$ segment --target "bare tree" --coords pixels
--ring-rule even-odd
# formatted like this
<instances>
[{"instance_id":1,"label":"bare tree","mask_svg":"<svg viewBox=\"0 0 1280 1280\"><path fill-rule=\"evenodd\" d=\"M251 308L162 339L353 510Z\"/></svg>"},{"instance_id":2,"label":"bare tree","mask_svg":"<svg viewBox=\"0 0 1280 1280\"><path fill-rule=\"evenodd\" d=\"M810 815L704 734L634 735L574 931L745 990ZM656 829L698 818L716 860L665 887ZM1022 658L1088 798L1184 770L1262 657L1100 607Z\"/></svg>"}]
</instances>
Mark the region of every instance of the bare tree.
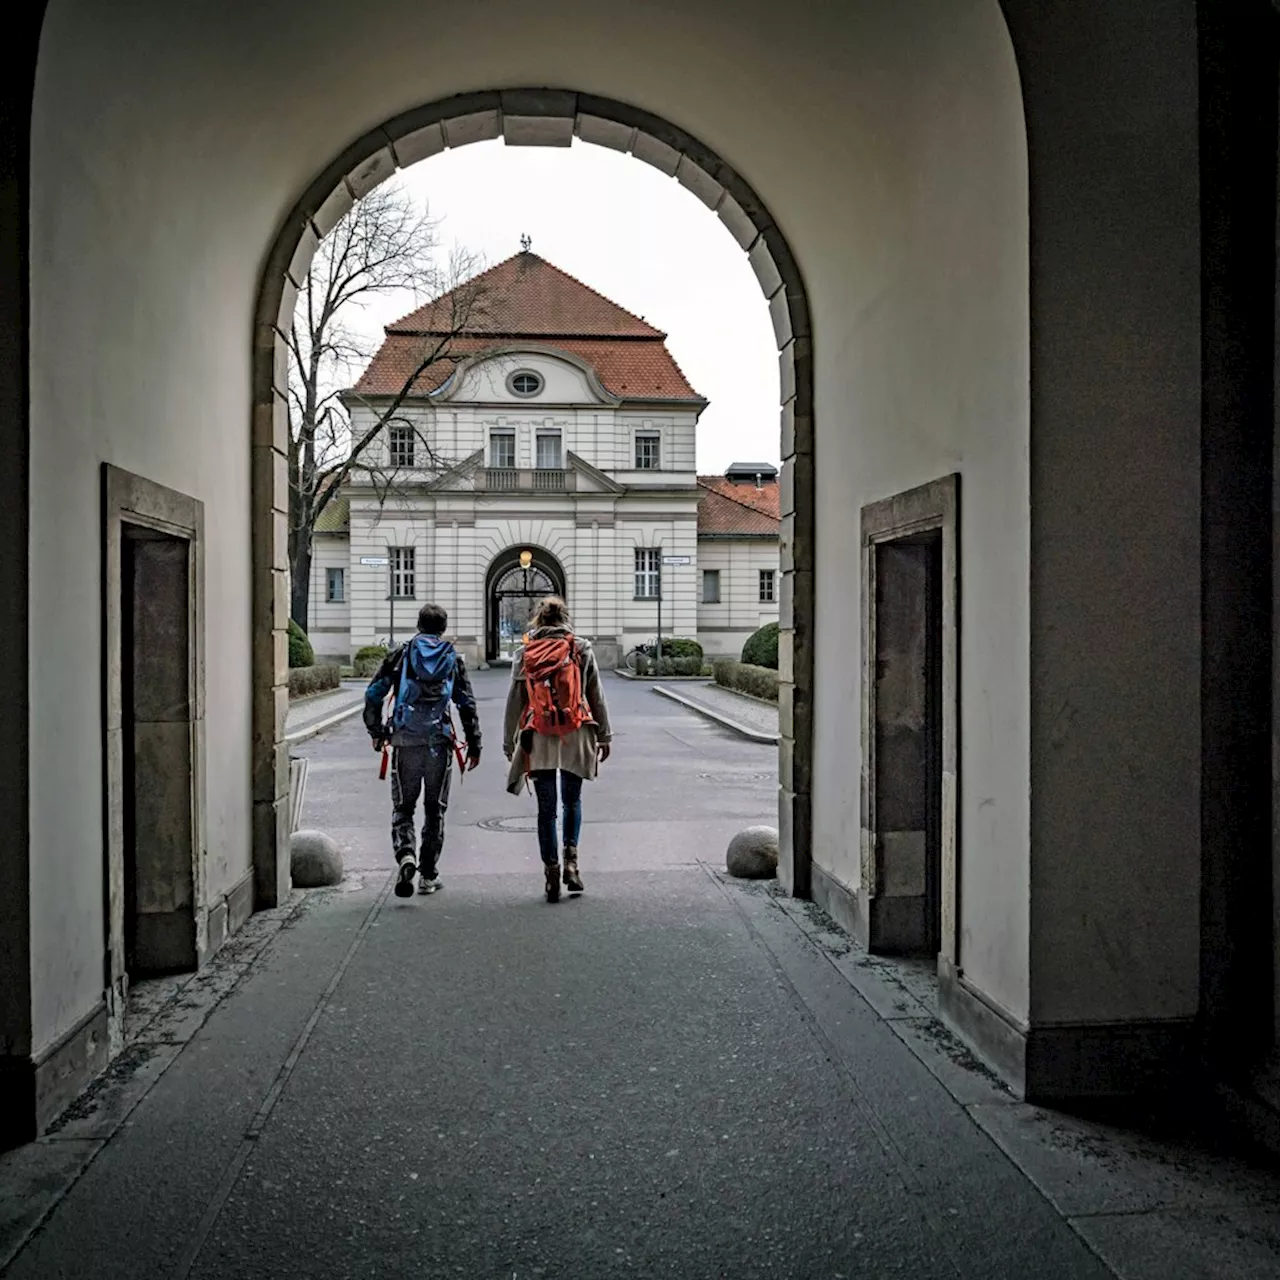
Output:
<instances>
[{"instance_id":1,"label":"bare tree","mask_svg":"<svg viewBox=\"0 0 1280 1280\"><path fill-rule=\"evenodd\" d=\"M445 470L452 462L438 456L429 435L405 409L406 402L441 384L462 357L460 338L484 329L484 287L476 257L460 249L443 255L438 238L438 223L401 188L390 183L376 189L357 204L320 245L300 293L287 343L289 351L291 617L307 628L315 526L329 505L339 498L343 482L356 474L370 481L382 502L393 492L401 469L375 445L391 425L411 426L415 439L414 473ZM397 384L390 394L367 401L347 390L354 374L372 359L377 346L356 324L360 311L377 298L395 293L411 293L416 301L430 298L405 355L401 352ZM373 414L353 424L351 404L366 404Z\"/></svg>"}]
</instances>

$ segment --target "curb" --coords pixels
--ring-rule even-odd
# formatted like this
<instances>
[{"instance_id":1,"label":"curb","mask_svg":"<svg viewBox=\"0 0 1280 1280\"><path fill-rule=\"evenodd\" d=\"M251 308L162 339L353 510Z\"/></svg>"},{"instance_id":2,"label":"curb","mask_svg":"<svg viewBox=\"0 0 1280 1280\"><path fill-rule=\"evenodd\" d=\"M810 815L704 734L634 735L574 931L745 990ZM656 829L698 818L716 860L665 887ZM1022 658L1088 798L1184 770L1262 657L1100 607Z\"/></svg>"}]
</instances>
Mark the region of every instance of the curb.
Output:
<instances>
[{"instance_id":1,"label":"curb","mask_svg":"<svg viewBox=\"0 0 1280 1280\"><path fill-rule=\"evenodd\" d=\"M334 714L312 724L307 725L291 733L286 733L284 741L290 745L304 741L356 714L362 709L363 701L358 701L352 705Z\"/></svg>"},{"instance_id":2,"label":"curb","mask_svg":"<svg viewBox=\"0 0 1280 1280\"><path fill-rule=\"evenodd\" d=\"M696 684L713 684L713 676L666 676L660 677L663 681ZM630 681L651 681L656 678L651 675L640 675L623 668L613 668L613 674Z\"/></svg>"},{"instance_id":3,"label":"curb","mask_svg":"<svg viewBox=\"0 0 1280 1280\"><path fill-rule=\"evenodd\" d=\"M673 690L655 684L651 686L652 691L728 728L741 736L756 742L777 745L780 739L780 733L771 734L754 728L677 693Z\"/></svg>"}]
</instances>

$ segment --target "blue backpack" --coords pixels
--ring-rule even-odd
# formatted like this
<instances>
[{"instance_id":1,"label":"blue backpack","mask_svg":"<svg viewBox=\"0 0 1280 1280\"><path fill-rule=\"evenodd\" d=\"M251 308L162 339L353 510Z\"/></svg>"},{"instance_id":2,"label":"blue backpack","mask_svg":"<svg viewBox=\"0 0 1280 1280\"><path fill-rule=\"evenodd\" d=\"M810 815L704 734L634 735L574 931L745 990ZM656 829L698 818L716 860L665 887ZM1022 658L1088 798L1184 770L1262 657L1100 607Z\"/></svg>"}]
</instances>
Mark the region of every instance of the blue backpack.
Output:
<instances>
[{"instance_id":1,"label":"blue backpack","mask_svg":"<svg viewBox=\"0 0 1280 1280\"><path fill-rule=\"evenodd\" d=\"M450 737L452 729L450 705L457 662L457 655L452 645L437 636L419 634L406 644L402 653L396 698L391 720L392 731L404 730L416 735L429 736L437 729Z\"/></svg>"}]
</instances>

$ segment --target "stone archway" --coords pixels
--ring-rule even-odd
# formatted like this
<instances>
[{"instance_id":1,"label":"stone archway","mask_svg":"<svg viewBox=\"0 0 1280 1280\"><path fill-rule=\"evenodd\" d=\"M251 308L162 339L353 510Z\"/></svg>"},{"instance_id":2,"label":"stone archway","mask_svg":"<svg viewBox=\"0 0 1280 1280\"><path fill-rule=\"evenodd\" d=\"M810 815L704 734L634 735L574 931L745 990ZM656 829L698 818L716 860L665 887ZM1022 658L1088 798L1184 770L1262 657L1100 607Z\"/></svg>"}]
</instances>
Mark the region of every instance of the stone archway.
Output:
<instances>
[{"instance_id":1,"label":"stone archway","mask_svg":"<svg viewBox=\"0 0 1280 1280\"><path fill-rule=\"evenodd\" d=\"M288 451L286 330L315 249L355 202L400 169L449 148L502 137L508 145L569 147L575 138L631 154L680 182L716 214L747 256L769 306L779 352L781 383L781 608L780 877L787 890L806 897L810 888L811 775L814 650L814 438L812 338L806 290L788 241L750 185L721 158L681 128L648 112L615 100L560 89L526 88L460 95L403 113L354 141L317 177L286 219L267 260L256 307L253 358L252 486L254 578L253 786L255 895L259 907L281 902L290 889L287 844L288 751L283 738L287 706L288 536Z\"/></svg>"},{"instance_id":2,"label":"stone archway","mask_svg":"<svg viewBox=\"0 0 1280 1280\"><path fill-rule=\"evenodd\" d=\"M551 594L566 597L567 582L563 567L555 557L538 546L510 547L495 557L486 574L485 589L485 659L489 662L509 662L538 599Z\"/></svg>"}]
</instances>

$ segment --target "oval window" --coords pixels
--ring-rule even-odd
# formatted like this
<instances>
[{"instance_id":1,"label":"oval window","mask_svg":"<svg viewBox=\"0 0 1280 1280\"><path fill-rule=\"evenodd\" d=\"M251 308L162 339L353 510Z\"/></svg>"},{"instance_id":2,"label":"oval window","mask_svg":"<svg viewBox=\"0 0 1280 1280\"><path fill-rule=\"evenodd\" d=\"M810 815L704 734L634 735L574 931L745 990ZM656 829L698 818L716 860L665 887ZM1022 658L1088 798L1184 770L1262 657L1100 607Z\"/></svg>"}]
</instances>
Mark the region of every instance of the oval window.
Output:
<instances>
[{"instance_id":1,"label":"oval window","mask_svg":"<svg viewBox=\"0 0 1280 1280\"><path fill-rule=\"evenodd\" d=\"M508 385L513 394L525 397L536 395L542 388L543 380L539 374L529 371L520 371L511 375L508 381Z\"/></svg>"}]
</instances>

